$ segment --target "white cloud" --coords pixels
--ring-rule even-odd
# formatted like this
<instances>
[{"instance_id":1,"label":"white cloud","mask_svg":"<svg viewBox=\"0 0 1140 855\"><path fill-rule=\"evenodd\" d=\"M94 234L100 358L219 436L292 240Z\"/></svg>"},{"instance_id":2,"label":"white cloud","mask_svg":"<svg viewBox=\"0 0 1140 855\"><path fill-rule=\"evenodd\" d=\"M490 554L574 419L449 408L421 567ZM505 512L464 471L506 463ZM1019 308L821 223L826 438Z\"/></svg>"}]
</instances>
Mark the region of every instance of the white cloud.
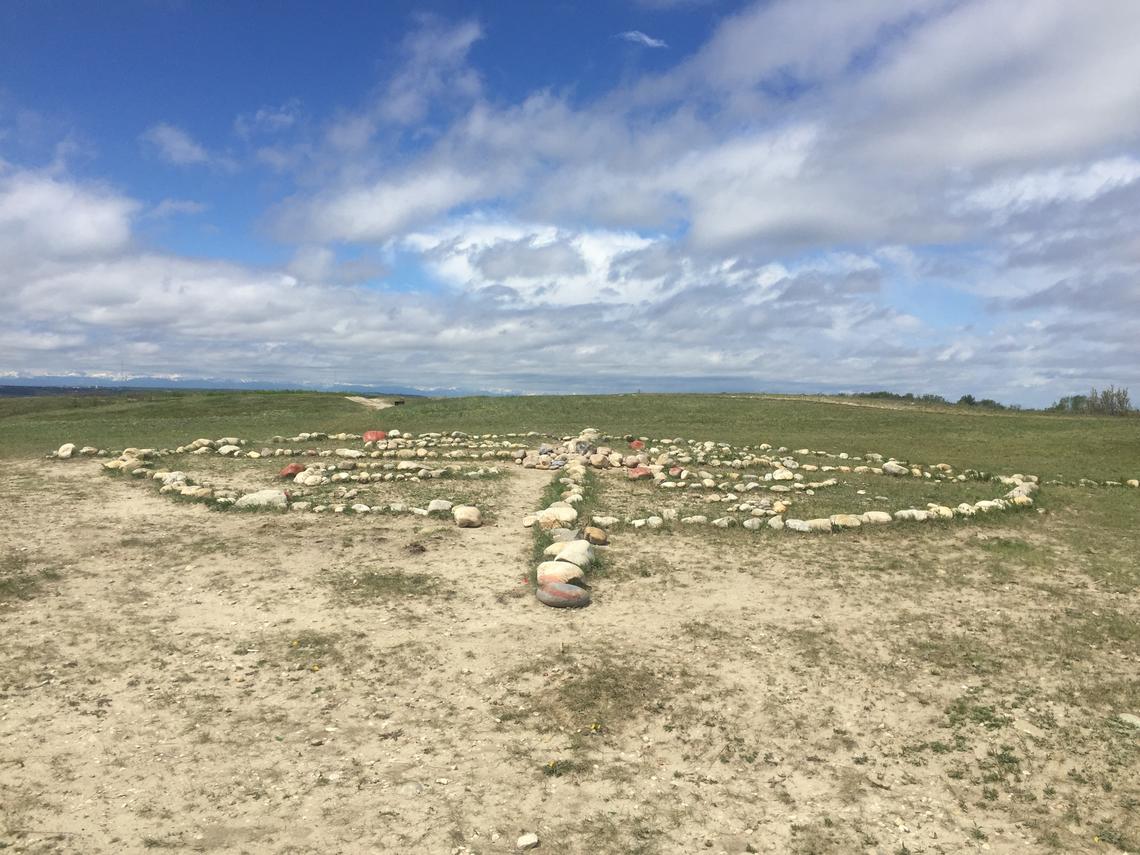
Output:
<instances>
[{"instance_id":1,"label":"white cloud","mask_svg":"<svg viewBox=\"0 0 1140 855\"><path fill-rule=\"evenodd\" d=\"M301 207L287 208L281 215L279 226L286 234L299 235L314 241L384 241L421 222L430 220L465 202L478 197L484 185L479 177L444 168L402 175L306 201Z\"/></svg>"},{"instance_id":2,"label":"white cloud","mask_svg":"<svg viewBox=\"0 0 1140 855\"><path fill-rule=\"evenodd\" d=\"M300 118L300 102L295 99L276 107L264 106L250 114L244 114L237 116L234 122L235 133L244 138L248 138L258 134L272 134L286 130L294 126Z\"/></svg>"},{"instance_id":3,"label":"white cloud","mask_svg":"<svg viewBox=\"0 0 1140 855\"><path fill-rule=\"evenodd\" d=\"M131 219L139 207L137 203L104 187L69 182L46 174L28 171L0 171L0 263L10 263L16 258L67 257L101 254L121 249L130 239Z\"/></svg>"},{"instance_id":4,"label":"white cloud","mask_svg":"<svg viewBox=\"0 0 1140 855\"><path fill-rule=\"evenodd\" d=\"M639 30L632 30L617 34L615 37L622 40L649 48L667 48L668 44L663 40L654 38Z\"/></svg>"},{"instance_id":5,"label":"white cloud","mask_svg":"<svg viewBox=\"0 0 1140 855\"><path fill-rule=\"evenodd\" d=\"M1056 202L1087 202L1103 194L1128 185L1140 179L1140 161L1130 157L1119 157L1077 166L1070 166L1031 172L995 181L971 191L963 201L963 208L987 211L1006 217L1013 213L1022 212Z\"/></svg>"},{"instance_id":6,"label":"white cloud","mask_svg":"<svg viewBox=\"0 0 1140 855\"><path fill-rule=\"evenodd\" d=\"M211 159L205 148L192 139L190 135L183 130L170 124L160 123L149 128L141 135L140 139L154 148L161 158L174 165L191 165L208 163Z\"/></svg>"}]
</instances>

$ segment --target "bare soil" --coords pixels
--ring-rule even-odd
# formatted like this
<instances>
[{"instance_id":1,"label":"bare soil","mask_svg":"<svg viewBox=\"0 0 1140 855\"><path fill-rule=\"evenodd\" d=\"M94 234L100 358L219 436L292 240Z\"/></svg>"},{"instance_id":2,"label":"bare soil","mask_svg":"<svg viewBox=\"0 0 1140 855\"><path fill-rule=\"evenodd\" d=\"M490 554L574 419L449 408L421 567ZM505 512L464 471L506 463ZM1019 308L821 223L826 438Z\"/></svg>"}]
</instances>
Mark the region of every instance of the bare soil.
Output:
<instances>
[{"instance_id":1,"label":"bare soil","mask_svg":"<svg viewBox=\"0 0 1140 855\"><path fill-rule=\"evenodd\" d=\"M532 535L519 522L536 504L550 473L513 470L488 497L493 525L460 530L448 521L416 517L227 513L170 501L137 482L102 476L95 461L8 463L0 488L5 593L0 600L0 843L17 852L512 852L518 835L533 830L550 853L1125 851L1140 839L1137 731L1115 717L1137 709L1137 594L1091 584L1078 555L1045 519L804 538L708 528L617 532L594 579L594 605L583 611L551 611L531 596Z\"/></svg>"}]
</instances>

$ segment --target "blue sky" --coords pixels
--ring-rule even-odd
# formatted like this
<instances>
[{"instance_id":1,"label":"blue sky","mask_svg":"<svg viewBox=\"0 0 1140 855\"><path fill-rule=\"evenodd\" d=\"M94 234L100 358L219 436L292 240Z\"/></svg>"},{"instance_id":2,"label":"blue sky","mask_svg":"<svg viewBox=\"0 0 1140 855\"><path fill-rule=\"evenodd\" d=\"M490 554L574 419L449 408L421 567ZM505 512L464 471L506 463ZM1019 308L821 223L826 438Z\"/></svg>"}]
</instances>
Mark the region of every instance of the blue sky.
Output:
<instances>
[{"instance_id":1,"label":"blue sky","mask_svg":"<svg viewBox=\"0 0 1140 855\"><path fill-rule=\"evenodd\" d=\"M1092 385L1140 383L1140 241L1140 4L1109 0L1084 8L1062 0L871 0L857 4L824 0L650 0L607 3L193 3L149 1L111 5L50 2L0 5L0 375L201 377L522 391L892 389L975 395L1037 405Z\"/></svg>"}]
</instances>

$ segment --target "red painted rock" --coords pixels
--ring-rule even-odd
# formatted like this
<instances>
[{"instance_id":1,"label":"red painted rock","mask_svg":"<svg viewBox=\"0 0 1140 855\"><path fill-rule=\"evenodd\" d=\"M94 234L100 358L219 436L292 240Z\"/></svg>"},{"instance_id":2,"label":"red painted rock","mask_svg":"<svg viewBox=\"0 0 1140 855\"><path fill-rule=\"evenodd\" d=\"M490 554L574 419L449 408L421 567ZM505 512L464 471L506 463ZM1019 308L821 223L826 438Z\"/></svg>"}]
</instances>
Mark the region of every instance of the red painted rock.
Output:
<instances>
[{"instance_id":1,"label":"red painted rock","mask_svg":"<svg viewBox=\"0 0 1140 855\"><path fill-rule=\"evenodd\" d=\"M291 478L304 471L305 471L305 467L299 463L291 463L280 470L279 477L283 479Z\"/></svg>"},{"instance_id":2,"label":"red painted rock","mask_svg":"<svg viewBox=\"0 0 1140 855\"><path fill-rule=\"evenodd\" d=\"M629 442L629 448L636 450L640 450L644 448L644 442L635 439Z\"/></svg>"},{"instance_id":3,"label":"red painted rock","mask_svg":"<svg viewBox=\"0 0 1140 855\"><path fill-rule=\"evenodd\" d=\"M557 583L550 583L536 589L536 598L545 605L557 608L576 608L590 605L590 595L589 591L571 584Z\"/></svg>"},{"instance_id":4,"label":"red painted rock","mask_svg":"<svg viewBox=\"0 0 1140 855\"><path fill-rule=\"evenodd\" d=\"M635 480L644 479L653 477L652 471L646 467L642 466L636 466L628 469L627 473L628 479Z\"/></svg>"},{"instance_id":5,"label":"red painted rock","mask_svg":"<svg viewBox=\"0 0 1140 855\"><path fill-rule=\"evenodd\" d=\"M388 434L384 431L368 431L363 434L363 442L373 442L386 440Z\"/></svg>"},{"instance_id":6,"label":"red painted rock","mask_svg":"<svg viewBox=\"0 0 1140 855\"><path fill-rule=\"evenodd\" d=\"M682 467L674 466L669 469L669 473L670 477L678 477L684 471Z\"/></svg>"}]
</instances>

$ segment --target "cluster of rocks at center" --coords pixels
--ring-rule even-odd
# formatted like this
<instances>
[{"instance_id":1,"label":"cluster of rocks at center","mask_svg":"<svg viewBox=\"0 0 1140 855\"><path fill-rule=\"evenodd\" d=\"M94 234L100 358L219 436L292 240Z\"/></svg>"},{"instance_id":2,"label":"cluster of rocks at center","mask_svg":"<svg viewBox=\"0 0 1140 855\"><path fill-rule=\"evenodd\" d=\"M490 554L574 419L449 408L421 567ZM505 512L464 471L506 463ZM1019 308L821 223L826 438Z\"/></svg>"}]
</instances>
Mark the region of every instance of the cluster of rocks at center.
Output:
<instances>
[{"instance_id":1,"label":"cluster of rocks at center","mask_svg":"<svg viewBox=\"0 0 1140 855\"><path fill-rule=\"evenodd\" d=\"M558 499L539 511L524 518L523 523L526 527L537 526L548 533L552 541L543 551L544 560L536 567L536 598L545 605L556 607L582 607L592 602L587 582L587 572L596 560L596 548L608 545L609 539L604 529L593 525L577 528L579 517L577 506L585 500L585 484L586 468L582 459L582 450L593 447L598 432L588 429L575 439L567 441L555 451L558 465L543 467L560 470L557 483L563 488Z\"/></svg>"}]
</instances>

